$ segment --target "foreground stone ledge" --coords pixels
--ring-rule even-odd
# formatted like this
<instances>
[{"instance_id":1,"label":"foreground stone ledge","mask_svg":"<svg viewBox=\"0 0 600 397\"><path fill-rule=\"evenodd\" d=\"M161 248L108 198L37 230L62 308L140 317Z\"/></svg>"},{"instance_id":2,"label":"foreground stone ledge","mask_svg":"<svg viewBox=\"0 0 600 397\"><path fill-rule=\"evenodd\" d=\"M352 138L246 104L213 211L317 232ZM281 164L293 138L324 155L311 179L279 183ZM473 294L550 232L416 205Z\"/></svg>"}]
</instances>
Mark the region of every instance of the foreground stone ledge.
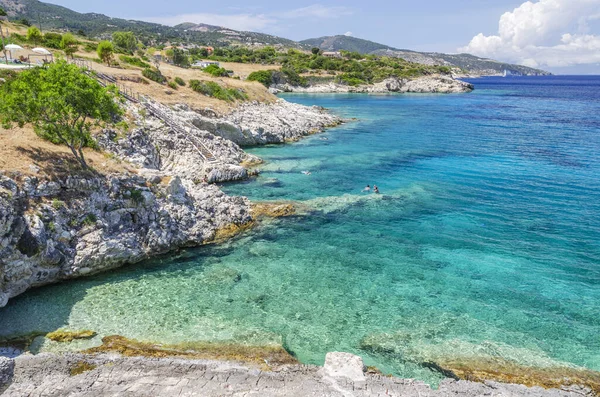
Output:
<instances>
[{"instance_id":1,"label":"foreground stone ledge","mask_svg":"<svg viewBox=\"0 0 600 397\"><path fill-rule=\"evenodd\" d=\"M52 354L22 355L13 360L0 358L0 392L4 390L3 396L114 396L272 396L418 396L423 397L474 396L582 397L595 395L588 389L578 387L548 390L517 385L488 382L484 384L450 379L443 381L438 390L433 390L422 382L409 379L398 379L365 372L364 366L360 357L345 353L328 353L324 367L300 365L285 365L269 371L232 361L186 360L178 358L160 358L126 357L104 354L93 355L75 354L56 355Z\"/></svg>"}]
</instances>

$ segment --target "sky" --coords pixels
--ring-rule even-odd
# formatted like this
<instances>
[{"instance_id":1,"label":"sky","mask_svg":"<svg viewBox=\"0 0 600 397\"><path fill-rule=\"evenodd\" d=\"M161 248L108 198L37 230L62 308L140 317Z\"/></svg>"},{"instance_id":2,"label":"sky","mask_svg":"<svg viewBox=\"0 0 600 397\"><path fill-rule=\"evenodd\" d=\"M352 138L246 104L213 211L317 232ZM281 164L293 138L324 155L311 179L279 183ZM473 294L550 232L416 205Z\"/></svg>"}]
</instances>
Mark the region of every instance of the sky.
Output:
<instances>
[{"instance_id":1,"label":"sky","mask_svg":"<svg viewBox=\"0 0 600 397\"><path fill-rule=\"evenodd\" d=\"M263 32L295 40L331 35L346 34L403 49L449 53L466 52L481 56L543 69L559 74L600 74L600 0L452 0L407 1L403 0L338 1L322 0L285 2L272 0L210 2L186 0L171 0L168 5L162 0L104 0L100 2L83 2L79 0L44 0L82 12L98 12L114 17L142 20L172 25L184 22L204 23L228 27L233 29Z\"/></svg>"}]
</instances>

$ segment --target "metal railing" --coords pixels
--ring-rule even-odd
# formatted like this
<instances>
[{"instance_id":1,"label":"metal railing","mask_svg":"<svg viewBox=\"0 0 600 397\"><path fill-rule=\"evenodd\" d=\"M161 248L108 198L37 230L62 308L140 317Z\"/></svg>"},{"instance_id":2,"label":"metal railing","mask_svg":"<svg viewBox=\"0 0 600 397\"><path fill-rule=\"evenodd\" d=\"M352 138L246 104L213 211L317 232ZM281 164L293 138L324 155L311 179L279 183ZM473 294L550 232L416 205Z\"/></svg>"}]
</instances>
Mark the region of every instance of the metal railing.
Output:
<instances>
[{"instance_id":1,"label":"metal railing","mask_svg":"<svg viewBox=\"0 0 600 397\"><path fill-rule=\"evenodd\" d=\"M191 133L191 130L197 129L188 123L187 123L190 130L186 129L180 122L176 120L159 106L143 96L141 102L150 113L161 120L174 131L184 136L202 157L206 161L210 163L214 163L218 162L217 158L212 153L200 140L198 137Z\"/></svg>"},{"instance_id":2,"label":"metal railing","mask_svg":"<svg viewBox=\"0 0 600 397\"><path fill-rule=\"evenodd\" d=\"M117 86L120 94L125 98L131 102L141 104L153 115L161 120L174 131L184 136L202 157L206 162L213 163L219 162L213 154L200 140L198 137L190 132L198 129L190 123L186 123L189 130L180 122L176 120L158 105L154 103L148 98L138 93L123 85L118 84L118 80L113 76L103 73L94 70L92 62L81 59L73 59L69 61L83 69L105 87L110 84Z\"/></svg>"}]
</instances>

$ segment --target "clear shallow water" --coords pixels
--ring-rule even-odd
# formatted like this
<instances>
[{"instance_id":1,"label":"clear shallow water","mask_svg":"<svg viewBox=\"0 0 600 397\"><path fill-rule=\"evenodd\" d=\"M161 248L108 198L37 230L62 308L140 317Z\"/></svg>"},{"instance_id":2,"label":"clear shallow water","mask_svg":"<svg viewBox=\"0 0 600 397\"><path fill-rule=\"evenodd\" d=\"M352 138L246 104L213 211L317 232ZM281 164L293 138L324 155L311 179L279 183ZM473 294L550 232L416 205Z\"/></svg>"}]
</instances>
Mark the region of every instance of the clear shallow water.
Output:
<instances>
[{"instance_id":1,"label":"clear shallow water","mask_svg":"<svg viewBox=\"0 0 600 397\"><path fill-rule=\"evenodd\" d=\"M289 101L325 106L341 116L360 119L293 145L264 147L250 150L267 161L258 180L225 186L227 193L245 195L254 200L302 200L312 209L310 216L276 221L225 245L194 250L95 277L35 290L13 300L0 313L0 334L61 328L92 329L103 335L118 334L138 339L171 342L194 340L233 340L255 343L281 341L304 362L322 364L326 351L353 351L388 373L435 382L441 377L418 364L424 361L461 357L500 357L533 366L572 364L600 370L600 77L475 79L477 90L469 95L289 95ZM378 184L383 194L378 196L359 192L367 184ZM43 349L58 349L47 342Z\"/></svg>"}]
</instances>

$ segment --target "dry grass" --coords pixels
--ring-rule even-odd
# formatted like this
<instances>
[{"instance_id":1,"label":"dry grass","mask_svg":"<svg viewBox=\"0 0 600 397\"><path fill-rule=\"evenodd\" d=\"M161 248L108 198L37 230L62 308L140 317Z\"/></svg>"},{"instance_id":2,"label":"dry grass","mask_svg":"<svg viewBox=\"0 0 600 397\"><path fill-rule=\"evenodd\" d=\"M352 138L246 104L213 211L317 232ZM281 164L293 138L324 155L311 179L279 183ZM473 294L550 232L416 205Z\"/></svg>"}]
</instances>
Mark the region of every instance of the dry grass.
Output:
<instances>
[{"instance_id":1,"label":"dry grass","mask_svg":"<svg viewBox=\"0 0 600 397\"><path fill-rule=\"evenodd\" d=\"M172 81L178 76L186 82L186 86L173 90L167 86L150 81L148 85L121 79L133 79L142 77L141 69L130 65L122 65L118 67L111 67L97 63L91 62L93 69L102 73L114 76L120 80L119 84L140 94L148 96L164 104L170 105L184 103L188 105L193 109L202 109L209 108L220 114L227 114L234 110L241 102L231 103L202 95L190 89L187 84L190 80L213 81L227 88L241 88L248 94L249 100L270 103L275 101L276 97L268 92L264 86L257 82L251 82L223 77L216 78L198 69L186 69L165 63L161 64L160 69L163 75ZM256 65L234 64L244 66L246 71L256 67L258 71L264 65ZM76 54L76 57L95 57L95 54L81 52ZM232 64L222 64L228 68Z\"/></svg>"},{"instance_id":2,"label":"dry grass","mask_svg":"<svg viewBox=\"0 0 600 397\"><path fill-rule=\"evenodd\" d=\"M221 62L219 65L227 70L234 70L234 76L239 76L243 80L247 78L249 74L256 71L265 70L276 70L280 69L281 65L267 65L255 64L239 63Z\"/></svg>"},{"instance_id":3,"label":"dry grass","mask_svg":"<svg viewBox=\"0 0 600 397\"><path fill-rule=\"evenodd\" d=\"M23 128L15 128L7 130L0 127L0 170L8 170L28 175L45 175L53 179L59 176L84 172L70 151L66 146L53 144L38 137L29 125ZM133 168L126 164L113 159L100 152L89 149L84 149L86 160L91 167L102 174L130 172L135 172ZM32 169L32 165L40 168L39 174Z\"/></svg>"}]
</instances>

